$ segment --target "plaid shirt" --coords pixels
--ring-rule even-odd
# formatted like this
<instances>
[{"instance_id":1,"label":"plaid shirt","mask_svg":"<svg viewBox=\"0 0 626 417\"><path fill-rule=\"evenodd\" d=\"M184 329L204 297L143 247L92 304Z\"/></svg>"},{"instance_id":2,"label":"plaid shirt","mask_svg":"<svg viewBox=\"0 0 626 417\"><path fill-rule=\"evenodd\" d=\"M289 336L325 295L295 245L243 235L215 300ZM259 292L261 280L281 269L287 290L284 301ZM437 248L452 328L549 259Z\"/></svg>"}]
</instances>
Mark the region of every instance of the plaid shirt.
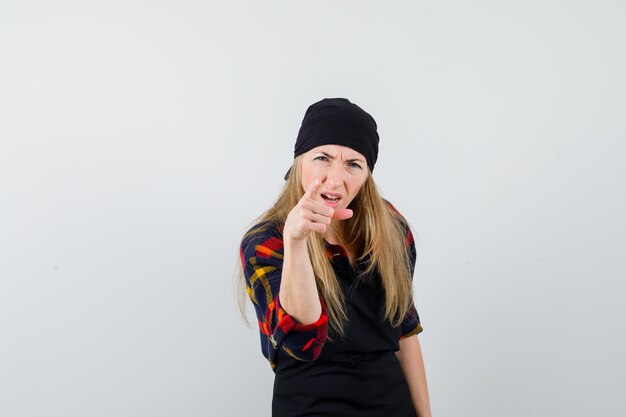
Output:
<instances>
[{"instance_id":1,"label":"plaid shirt","mask_svg":"<svg viewBox=\"0 0 626 417\"><path fill-rule=\"evenodd\" d=\"M282 226L270 226L261 232L252 234L243 240L240 247L240 255L246 282L246 290L254 306L259 327L262 352L270 364L272 369L275 370L279 348L290 356L303 361L313 361L319 356L327 336L328 326L328 315L324 300L320 298L322 313L317 321L306 325L299 323L281 307L278 296L279 292L284 250L282 236ZM400 339L422 332L420 320L413 301L409 310L401 323ZM406 245L411 261L411 276L415 270L416 252L413 236L409 227L407 226ZM329 258L333 257L333 253L327 251ZM397 212L392 205L388 203L391 209ZM344 251L343 256L348 256Z\"/></svg>"}]
</instances>

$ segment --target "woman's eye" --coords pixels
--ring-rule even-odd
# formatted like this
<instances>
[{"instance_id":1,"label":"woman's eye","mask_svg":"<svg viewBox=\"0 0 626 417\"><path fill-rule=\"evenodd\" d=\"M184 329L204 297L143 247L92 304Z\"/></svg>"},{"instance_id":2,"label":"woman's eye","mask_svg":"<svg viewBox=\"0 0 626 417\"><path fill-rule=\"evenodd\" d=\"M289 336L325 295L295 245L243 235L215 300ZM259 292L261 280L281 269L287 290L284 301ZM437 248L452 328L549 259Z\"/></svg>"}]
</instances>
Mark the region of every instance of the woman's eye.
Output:
<instances>
[{"instance_id":1,"label":"woman's eye","mask_svg":"<svg viewBox=\"0 0 626 417\"><path fill-rule=\"evenodd\" d=\"M322 160L326 161L329 159L325 156L318 156L313 159L315 160Z\"/></svg>"},{"instance_id":2,"label":"woman's eye","mask_svg":"<svg viewBox=\"0 0 626 417\"><path fill-rule=\"evenodd\" d=\"M361 166L357 163L354 162L350 163L350 165L351 167L361 169Z\"/></svg>"}]
</instances>

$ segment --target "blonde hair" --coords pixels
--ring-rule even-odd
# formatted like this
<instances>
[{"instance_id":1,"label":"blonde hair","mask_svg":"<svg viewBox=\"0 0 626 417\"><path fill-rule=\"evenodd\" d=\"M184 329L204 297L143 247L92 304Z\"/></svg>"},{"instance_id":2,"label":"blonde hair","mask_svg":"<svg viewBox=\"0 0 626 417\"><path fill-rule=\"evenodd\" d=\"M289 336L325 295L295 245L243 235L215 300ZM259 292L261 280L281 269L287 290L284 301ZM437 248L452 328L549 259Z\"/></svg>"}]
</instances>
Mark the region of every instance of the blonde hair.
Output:
<instances>
[{"instance_id":1,"label":"blonde hair","mask_svg":"<svg viewBox=\"0 0 626 417\"><path fill-rule=\"evenodd\" d=\"M371 174L368 169L367 179L349 206L353 211L353 217L339 222L341 228L337 234L343 247L354 248L359 256L358 261L364 260L369 256L366 270L362 274L378 271L385 294L385 316L394 326L398 326L410 308L412 297L411 261L406 244L406 234L409 226L404 218L391 207L380 195ZM326 250L324 238L321 234L312 232L307 239L307 246L319 293L325 302L329 316L329 324L336 333L344 336L344 325L347 320L344 296L336 277ZM250 229L242 238L258 233L273 225L283 225L289 213L302 197L305 192L301 184L301 156L295 157L289 176L274 206L261 215L254 223L261 226ZM240 263L238 288L239 298L239 308L245 318L246 283Z\"/></svg>"}]
</instances>

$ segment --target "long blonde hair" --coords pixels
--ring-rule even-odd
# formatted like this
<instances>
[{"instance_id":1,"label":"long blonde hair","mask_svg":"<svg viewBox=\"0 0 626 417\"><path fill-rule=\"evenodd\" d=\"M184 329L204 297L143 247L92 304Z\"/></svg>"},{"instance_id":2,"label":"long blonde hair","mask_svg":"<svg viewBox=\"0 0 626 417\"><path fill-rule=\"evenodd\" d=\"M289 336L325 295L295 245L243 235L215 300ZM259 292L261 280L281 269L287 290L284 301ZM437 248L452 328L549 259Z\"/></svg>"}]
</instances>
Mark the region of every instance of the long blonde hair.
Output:
<instances>
[{"instance_id":1,"label":"long blonde hair","mask_svg":"<svg viewBox=\"0 0 626 417\"><path fill-rule=\"evenodd\" d=\"M399 325L411 305L412 295L411 262L406 245L406 234L409 227L404 218L387 204L378 191L369 169L367 178L348 208L354 209L352 218L335 223L341 223L341 232L336 234L344 247L354 248L359 256L356 261L364 260L369 256L367 267L363 274L378 271L385 294L385 317L395 326ZM307 246L318 289L327 307L331 329L344 336L344 325L347 319L344 297L326 251L324 237L318 233L310 233L307 239ZM301 184L301 157L297 156L293 162L290 174L274 206L261 215L254 223L261 226L251 228L242 238L260 232L273 225L283 225L289 213L302 197L305 192ZM239 307L245 319L246 282L240 264L238 285L239 295Z\"/></svg>"}]
</instances>

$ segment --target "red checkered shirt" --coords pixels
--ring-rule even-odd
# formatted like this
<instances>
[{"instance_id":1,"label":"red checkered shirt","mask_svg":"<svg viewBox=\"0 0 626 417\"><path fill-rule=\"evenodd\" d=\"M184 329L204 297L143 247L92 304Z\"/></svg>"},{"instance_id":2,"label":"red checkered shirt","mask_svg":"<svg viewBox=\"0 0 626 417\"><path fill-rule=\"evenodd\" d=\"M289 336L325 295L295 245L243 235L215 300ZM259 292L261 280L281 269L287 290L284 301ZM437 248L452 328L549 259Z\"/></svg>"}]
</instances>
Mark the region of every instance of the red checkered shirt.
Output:
<instances>
[{"instance_id":1,"label":"red checkered shirt","mask_svg":"<svg viewBox=\"0 0 626 417\"><path fill-rule=\"evenodd\" d=\"M282 226L270 225L262 231L250 234L241 242L240 253L246 284L246 290L254 306L259 327L262 352L274 370L276 365L279 349L298 360L309 361L315 360L320 354L328 333L328 315L324 300L320 298L322 313L317 321L306 325L299 323L281 307L278 296L279 292L284 250L282 236ZM413 303L400 325L400 339L422 332L422 327L414 303ZM415 270L416 253L413 235L407 225L406 245L411 261L411 276ZM256 225L251 229L256 229L261 225ZM388 203L391 208L396 209Z\"/></svg>"}]
</instances>

